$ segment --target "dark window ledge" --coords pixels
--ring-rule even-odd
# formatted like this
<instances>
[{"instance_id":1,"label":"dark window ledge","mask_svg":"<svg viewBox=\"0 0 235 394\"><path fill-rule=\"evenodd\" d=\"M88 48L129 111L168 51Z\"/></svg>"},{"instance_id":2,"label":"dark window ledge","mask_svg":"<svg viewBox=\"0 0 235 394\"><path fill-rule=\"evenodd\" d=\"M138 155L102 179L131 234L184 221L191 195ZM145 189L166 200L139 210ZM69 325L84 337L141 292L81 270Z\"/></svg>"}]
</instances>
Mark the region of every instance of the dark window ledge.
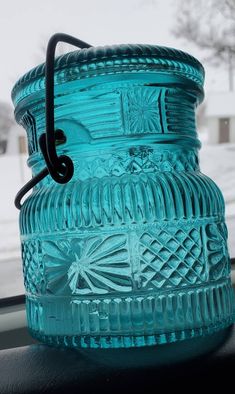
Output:
<instances>
[{"instance_id":1,"label":"dark window ledge","mask_svg":"<svg viewBox=\"0 0 235 394\"><path fill-rule=\"evenodd\" d=\"M188 392L198 390L203 391L208 389L208 393L223 384L223 391L233 386L235 359L235 326L230 331L225 343L217 350L209 355L176 365L166 365L162 367L129 367L116 364L115 366L103 364L97 352L97 358L91 359L86 351L50 348L45 345L34 345L13 349L0 351L0 394L51 393L105 393L140 393L144 394L157 393L161 387L167 393L170 388L174 388L174 392ZM115 349L112 356L115 357Z\"/></svg>"}]
</instances>

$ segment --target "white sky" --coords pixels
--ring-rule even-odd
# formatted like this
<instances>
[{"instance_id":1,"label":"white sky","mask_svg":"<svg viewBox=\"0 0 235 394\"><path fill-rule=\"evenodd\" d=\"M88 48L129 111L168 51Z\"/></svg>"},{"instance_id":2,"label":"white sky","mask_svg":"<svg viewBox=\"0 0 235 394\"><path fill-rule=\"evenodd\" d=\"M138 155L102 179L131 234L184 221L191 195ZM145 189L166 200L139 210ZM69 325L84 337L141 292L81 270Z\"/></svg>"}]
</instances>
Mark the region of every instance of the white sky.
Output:
<instances>
[{"instance_id":1,"label":"white sky","mask_svg":"<svg viewBox=\"0 0 235 394\"><path fill-rule=\"evenodd\" d=\"M175 38L171 32L173 26L179 0L55 0L3 0L1 4L0 23L0 47L1 51L0 72L0 101L10 101L10 93L13 85L20 76L39 63L44 62L44 56L41 47L46 45L48 39L54 32L64 32L75 36L94 45L100 45L120 43L145 43L156 44L174 47L187 51L202 60L202 53L192 45ZM216 70L209 68L204 64L206 71L207 90L227 90L227 75L226 70Z\"/></svg>"}]
</instances>

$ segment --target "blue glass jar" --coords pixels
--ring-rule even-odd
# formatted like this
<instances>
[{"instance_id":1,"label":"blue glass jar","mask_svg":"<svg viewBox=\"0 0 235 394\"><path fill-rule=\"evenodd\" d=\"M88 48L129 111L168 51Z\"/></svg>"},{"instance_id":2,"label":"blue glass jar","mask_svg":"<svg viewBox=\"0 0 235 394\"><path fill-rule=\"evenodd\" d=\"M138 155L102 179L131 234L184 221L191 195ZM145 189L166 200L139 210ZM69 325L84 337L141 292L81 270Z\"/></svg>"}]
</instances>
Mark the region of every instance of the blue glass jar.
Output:
<instances>
[{"instance_id":1,"label":"blue glass jar","mask_svg":"<svg viewBox=\"0 0 235 394\"><path fill-rule=\"evenodd\" d=\"M195 122L195 109L203 98L204 69L195 58L181 51L152 45L121 45L82 49L57 58L55 65L55 126L65 132L66 140L57 146L57 151L70 157L74 164L74 177L65 185L58 184L49 176L40 182L23 204L20 214L20 226L28 324L33 336L49 344L87 348L118 348L168 344L218 333L216 343L222 331L232 324L234 317L234 300L230 277L230 264L227 246L227 231L224 219L224 202L220 191L213 181L200 172L198 160L199 143ZM40 65L22 77L16 84L12 92L16 119L27 131L29 155L28 163L34 176L45 166L38 142L39 137L45 130L45 65ZM205 350L207 339L201 345Z\"/></svg>"}]
</instances>

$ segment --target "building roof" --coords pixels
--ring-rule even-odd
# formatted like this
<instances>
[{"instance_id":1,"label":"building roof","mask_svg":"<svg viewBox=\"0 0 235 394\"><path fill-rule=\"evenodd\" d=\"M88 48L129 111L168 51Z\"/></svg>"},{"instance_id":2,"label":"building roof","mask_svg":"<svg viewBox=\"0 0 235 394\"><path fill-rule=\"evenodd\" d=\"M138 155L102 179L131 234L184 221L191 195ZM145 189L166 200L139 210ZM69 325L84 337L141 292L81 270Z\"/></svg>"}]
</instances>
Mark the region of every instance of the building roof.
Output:
<instances>
[{"instance_id":1,"label":"building roof","mask_svg":"<svg viewBox=\"0 0 235 394\"><path fill-rule=\"evenodd\" d=\"M206 116L209 117L228 117L235 116L235 92L218 92L216 93L211 93L207 95L206 106Z\"/></svg>"}]
</instances>

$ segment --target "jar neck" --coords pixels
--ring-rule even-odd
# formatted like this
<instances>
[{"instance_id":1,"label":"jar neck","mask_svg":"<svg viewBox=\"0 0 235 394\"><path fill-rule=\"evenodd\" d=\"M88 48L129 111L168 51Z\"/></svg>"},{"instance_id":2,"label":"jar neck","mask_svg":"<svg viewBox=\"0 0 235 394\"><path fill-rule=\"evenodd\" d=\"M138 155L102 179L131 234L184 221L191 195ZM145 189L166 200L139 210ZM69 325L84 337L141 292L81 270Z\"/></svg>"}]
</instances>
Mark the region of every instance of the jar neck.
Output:
<instances>
[{"instance_id":1,"label":"jar neck","mask_svg":"<svg viewBox=\"0 0 235 394\"><path fill-rule=\"evenodd\" d=\"M159 83L159 75L142 73L134 76L124 75L95 78L84 82L77 81L73 83L57 87L55 91L55 128L63 130L66 136L66 142L57 147L58 155L65 154L69 156L74 163L74 173L73 180L84 180L95 177L100 178L107 176L120 176L124 174L137 174L141 172L168 171L194 171L198 169L197 150L200 144L197 138L195 123L195 109L199 100L199 93L192 84L186 85L185 81L180 86L173 81L164 86L170 77L164 76L165 80ZM30 156L28 161L34 176L46 167L38 143L41 134L45 132L45 98L41 92L36 100L32 98L18 106L17 118L27 130ZM41 182L37 186L54 183L49 175Z\"/></svg>"},{"instance_id":2,"label":"jar neck","mask_svg":"<svg viewBox=\"0 0 235 394\"><path fill-rule=\"evenodd\" d=\"M132 144L126 142L121 146L120 144L112 147L102 144L95 146L92 150L87 146L88 149L80 149L80 151L70 151L70 157L74 164L74 173L73 180L85 181L90 179L97 178L109 177L145 173L177 171L178 172L199 171L198 156L198 149L188 146L184 140L185 145L174 143L149 143L142 141L142 143L135 141L136 143L132 140ZM45 165L44 160L39 160L30 163L34 175L40 172ZM49 176L39 185L46 184L50 184L55 181Z\"/></svg>"},{"instance_id":3,"label":"jar neck","mask_svg":"<svg viewBox=\"0 0 235 394\"><path fill-rule=\"evenodd\" d=\"M67 139L62 151L69 151L81 145L94 144L101 144L104 140L112 146L123 138L140 139L152 139L162 143L167 142L169 138L190 138L193 145L197 144L197 138L195 118L195 109L199 100L199 93L185 85L177 86L173 83L166 86L154 82L157 76L143 74L143 77L139 76L134 78L122 76L117 80L113 79L100 80L95 78L84 86L77 83L57 88L55 100L55 127L64 130ZM43 97L39 104L32 100L28 104L24 103L18 109L17 120L27 129L30 156L37 154L39 150L38 139L45 130L45 107Z\"/></svg>"}]
</instances>

